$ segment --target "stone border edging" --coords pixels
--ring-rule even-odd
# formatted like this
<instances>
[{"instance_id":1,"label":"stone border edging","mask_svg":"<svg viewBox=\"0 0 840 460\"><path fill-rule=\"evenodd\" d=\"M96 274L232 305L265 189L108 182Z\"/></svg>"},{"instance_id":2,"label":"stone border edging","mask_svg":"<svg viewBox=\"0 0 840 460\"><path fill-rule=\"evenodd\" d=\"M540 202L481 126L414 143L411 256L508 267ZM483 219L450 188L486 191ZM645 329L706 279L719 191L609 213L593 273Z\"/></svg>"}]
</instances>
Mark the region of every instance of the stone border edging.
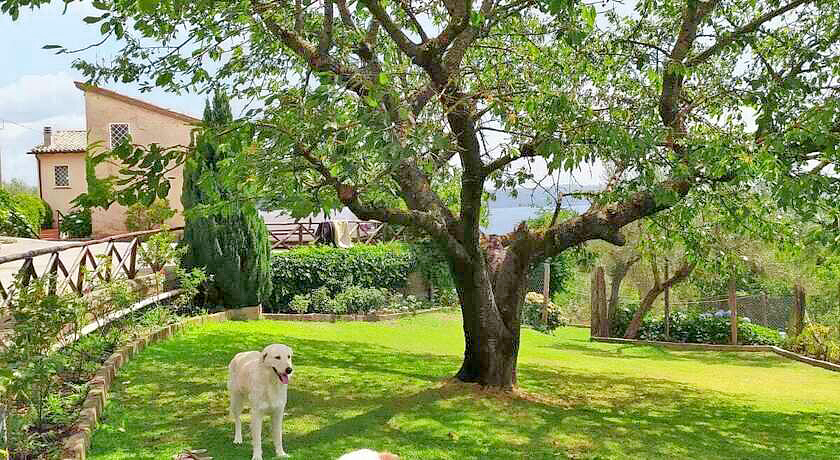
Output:
<instances>
[{"instance_id":1,"label":"stone border edging","mask_svg":"<svg viewBox=\"0 0 840 460\"><path fill-rule=\"evenodd\" d=\"M786 358L794 360L817 367L820 367L831 371L840 372L840 365L798 354L776 346L762 345L728 345L706 344L654 341L649 341L618 338L590 337L590 341L605 343L639 345L658 346L669 349L695 351L721 351L744 352L771 352Z\"/></svg>"},{"instance_id":2,"label":"stone border edging","mask_svg":"<svg viewBox=\"0 0 840 460\"><path fill-rule=\"evenodd\" d=\"M281 313L263 313L262 318L267 320L284 321L301 321L324 322L336 322L345 321L350 322L354 321L373 322L392 320L429 313L443 311L451 309L453 307L440 307L430 309L407 312L380 314L331 314L313 313L303 314Z\"/></svg>"},{"instance_id":3,"label":"stone border edging","mask_svg":"<svg viewBox=\"0 0 840 460\"><path fill-rule=\"evenodd\" d=\"M814 366L837 372L840 372L840 365L833 363L816 359L803 355L798 354L776 346L771 346L772 351L777 354L784 357L795 360Z\"/></svg>"},{"instance_id":4,"label":"stone border edging","mask_svg":"<svg viewBox=\"0 0 840 460\"><path fill-rule=\"evenodd\" d=\"M88 382L90 386L86 397L81 407L81 411L68 436L63 438L61 460L85 460L92 434L103 412L111 385L119 369L134 356L143 350L146 346L159 342L172 336L176 333L190 327L212 322L220 322L239 317L251 318L260 316L261 311L260 307L248 307L239 309L231 310L195 317L157 329L138 339L121 347L112 354L95 373L93 378Z\"/></svg>"}]
</instances>

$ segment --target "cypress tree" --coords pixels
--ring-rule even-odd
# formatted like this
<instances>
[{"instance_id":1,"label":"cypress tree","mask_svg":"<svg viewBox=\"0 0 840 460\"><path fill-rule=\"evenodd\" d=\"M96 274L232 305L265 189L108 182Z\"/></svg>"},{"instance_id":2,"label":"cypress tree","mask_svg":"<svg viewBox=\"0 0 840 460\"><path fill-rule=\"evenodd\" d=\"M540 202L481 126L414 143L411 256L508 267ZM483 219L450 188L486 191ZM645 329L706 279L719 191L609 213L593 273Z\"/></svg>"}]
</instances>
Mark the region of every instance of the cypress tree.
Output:
<instances>
[{"instance_id":1,"label":"cypress tree","mask_svg":"<svg viewBox=\"0 0 840 460\"><path fill-rule=\"evenodd\" d=\"M203 216L192 216L187 212L183 241L188 248L182 263L187 270L196 267L204 268L213 278L204 294L205 303L232 308L261 304L270 294L271 287L270 268L270 247L267 230L254 202L240 203L224 212ZM207 101L204 113L204 127L197 136L194 149L185 164L182 200L185 212L199 205L212 205L231 196L231 191L222 183L219 173L220 161L236 153L218 148L222 140L218 132L233 121L229 101L224 94L217 92L211 102Z\"/></svg>"}]
</instances>

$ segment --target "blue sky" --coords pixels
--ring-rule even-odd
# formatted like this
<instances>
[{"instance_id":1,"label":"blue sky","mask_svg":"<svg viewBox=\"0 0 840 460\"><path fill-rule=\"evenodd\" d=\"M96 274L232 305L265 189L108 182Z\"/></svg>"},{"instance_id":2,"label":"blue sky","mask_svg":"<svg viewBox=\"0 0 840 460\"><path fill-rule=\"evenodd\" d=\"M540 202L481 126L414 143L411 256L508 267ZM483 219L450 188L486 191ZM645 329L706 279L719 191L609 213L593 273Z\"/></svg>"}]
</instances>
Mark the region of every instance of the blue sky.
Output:
<instances>
[{"instance_id":1,"label":"blue sky","mask_svg":"<svg viewBox=\"0 0 840 460\"><path fill-rule=\"evenodd\" d=\"M72 2L66 15L62 15L63 2L54 2L37 11L22 11L17 22L5 15L0 15L0 63L4 63L4 68L0 70L0 154L2 158L2 176L4 181L17 178L34 185L37 179L35 158L25 152L41 142L43 126L52 126L54 130L69 129L84 129L84 103L82 93L73 84L73 80L82 80L82 76L71 67L74 60L83 57L89 60L106 59L116 51L115 43L107 43L101 47L92 49L80 55L55 55L52 51L40 49L46 44L58 44L70 47L82 47L102 38L97 26L85 24L81 19L95 12L88 3ZM196 95L179 96L162 92L140 93L131 85L108 84L109 89L178 111L200 116L203 109L203 97Z\"/></svg>"}]
</instances>

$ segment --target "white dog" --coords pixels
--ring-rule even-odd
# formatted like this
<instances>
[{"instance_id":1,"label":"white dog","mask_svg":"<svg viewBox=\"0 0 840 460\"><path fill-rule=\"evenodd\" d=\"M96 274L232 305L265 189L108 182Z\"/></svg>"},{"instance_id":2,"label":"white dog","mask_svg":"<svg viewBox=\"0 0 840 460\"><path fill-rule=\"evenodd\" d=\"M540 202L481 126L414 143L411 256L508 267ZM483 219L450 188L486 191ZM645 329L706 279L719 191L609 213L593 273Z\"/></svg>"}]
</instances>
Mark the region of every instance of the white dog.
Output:
<instances>
[{"instance_id":1,"label":"white dog","mask_svg":"<svg viewBox=\"0 0 840 460\"><path fill-rule=\"evenodd\" d=\"M399 457L393 454L386 452L379 452L369 449L363 449L342 455L338 460L399 460Z\"/></svg>"},{"instance_id":2,"label":"white dog","mask_svg":"<svg viewBox=\"0 0 840 460\"><path fill-rule=\"evenodd\" d=\"M230 412L235 424L234 444L242 444L242 438L240 417L246 402L251 406L251 416L252 460L262 460L261 432L263 415L271 415L274 446L278 457L288 457L283 448L282 439L282 426L290 374L293 372L291 347L279 344L273 344L264 348L262 352L254 351L238 353L229 364L229 376L228 387L230 399Z\"/></svg>"}]
</instances>

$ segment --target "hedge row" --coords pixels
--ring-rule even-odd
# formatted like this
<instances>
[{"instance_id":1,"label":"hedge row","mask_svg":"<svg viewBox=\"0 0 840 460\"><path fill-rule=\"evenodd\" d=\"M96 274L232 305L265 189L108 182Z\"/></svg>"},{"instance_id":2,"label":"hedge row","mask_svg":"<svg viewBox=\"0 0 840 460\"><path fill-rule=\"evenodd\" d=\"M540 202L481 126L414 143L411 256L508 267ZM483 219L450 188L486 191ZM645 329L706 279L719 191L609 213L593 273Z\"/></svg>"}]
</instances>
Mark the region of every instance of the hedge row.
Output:
<instances>
[{"instance_id":1,"label":"hedge row","mask_svg":"<svg viewBox=\"0 0 840 460\"><path fill-rule=\"evenodd\" d=\"M332 297L351 286L397 290L405 287L408 275L413 272L419 272L437 288L447 288L453 286L448 267L440 251L430 243L415 243L392 242L370 245L356 245L348 249L317 245L300 247L285 251L273 251L271 263L273 288L268 309L285 312L296 295L306 295L324 286Z\"/></svg>"}]
</instances>

